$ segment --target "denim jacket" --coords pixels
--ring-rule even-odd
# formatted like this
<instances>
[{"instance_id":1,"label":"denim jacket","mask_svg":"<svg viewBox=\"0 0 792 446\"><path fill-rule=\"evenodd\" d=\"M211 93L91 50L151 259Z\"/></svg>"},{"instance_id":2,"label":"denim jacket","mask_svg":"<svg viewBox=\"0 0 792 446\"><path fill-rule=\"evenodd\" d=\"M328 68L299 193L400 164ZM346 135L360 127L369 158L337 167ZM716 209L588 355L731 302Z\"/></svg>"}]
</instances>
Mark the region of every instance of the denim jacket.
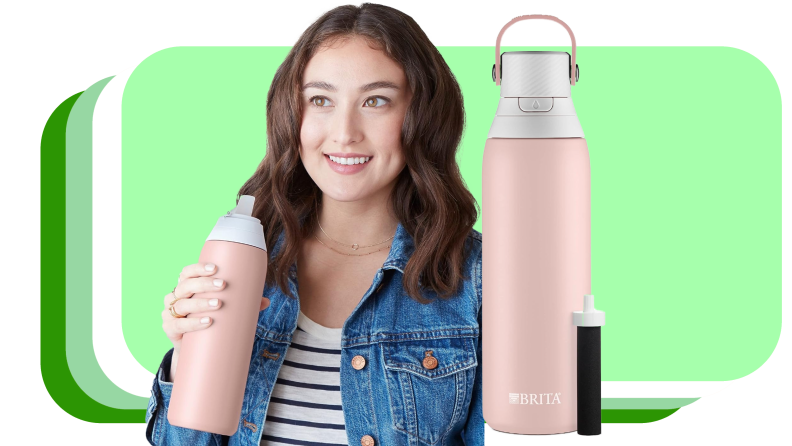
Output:
<instances>
[{"instance_id":1,"label":"denim jacket","mask_svg":"<svg viewBox=\"0 0 792 446\"><path fill-rule=\"evenodd\" d=\"M375 446L444 446L457 445L478 446L484 444L484 422L482 410L481 306L482 300L482 233L472 229L465 242L471 249L465 263L465 279L456 295L447 300L440 299L433 291L423 291L433 302L423 305L413 300L401 287L404 268L414 249L413 239L399 223L388 257L376 274L372 284L344 323L341 344L340 386L345 426L350 445L359 445L363 436L373 437ZM173 348L166 354L154 379L146 417L146 436L151 445L207 445L258 446L272 390L297 324L300 300L290 298L276 285L267 285L262 294L270 299L270 306L260 311L238 430L231 436L223 435L169 425L167 414L173 383L167 382ZM296 262L289 270L289 288L297 297ZM423 360L430 349L438 364L433 368L424 367ZM352 358L358 355L366 359L360 371L352 367ZM284 241L283 231L269 255L274 258Z\"/></svg>"}]
</instances>

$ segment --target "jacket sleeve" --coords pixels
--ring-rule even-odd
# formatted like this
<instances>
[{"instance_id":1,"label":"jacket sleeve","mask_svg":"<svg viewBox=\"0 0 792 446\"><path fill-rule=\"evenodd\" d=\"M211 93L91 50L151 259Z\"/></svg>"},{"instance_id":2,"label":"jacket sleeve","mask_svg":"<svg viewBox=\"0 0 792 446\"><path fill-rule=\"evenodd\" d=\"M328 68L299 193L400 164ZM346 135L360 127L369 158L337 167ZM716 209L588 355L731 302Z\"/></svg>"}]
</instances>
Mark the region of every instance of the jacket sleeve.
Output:
<instances>
[{"instance_id":1,"label":"jacket sleeve","mask_svg":"<svg viewBox=\"0 0 792 446\"><path fill-rule=\"evenodd\" d=\"M145 420L146 424L146 437L150 445L216 445L227 444L228 437L217 434L170 425L167 416L173 383L167 381L170 373L170 365L174 349L172 347L166 354L160 366L154 379Z\"/></svg>"},{"instance_id":2,"label":"jacket sleeve","mask_svg":"<svg viewBox=\"0 0 792 446\"><path fill-rule=\"evenodd\" d=\"M467 420L463 432L463 438L466 446L483 446L485 443L485 435L483 413L482 378L482 332L482 310L481 301L482 292L481 269L482 262L480 253L474 272L474 277L479 305L478 313L477 317L480 331L477 350L477 357L478 363Z\"/></svg>"}]
</instances>

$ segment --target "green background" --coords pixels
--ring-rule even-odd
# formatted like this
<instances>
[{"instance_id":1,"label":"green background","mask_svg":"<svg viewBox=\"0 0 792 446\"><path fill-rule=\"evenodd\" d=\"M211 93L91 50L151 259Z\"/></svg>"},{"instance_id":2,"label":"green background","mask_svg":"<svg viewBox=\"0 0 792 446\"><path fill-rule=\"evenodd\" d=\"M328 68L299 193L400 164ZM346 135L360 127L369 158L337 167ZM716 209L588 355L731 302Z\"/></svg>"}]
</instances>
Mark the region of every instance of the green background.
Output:
<instances>
[{"instance_id":1,"label":"green background","mask_svg":"<svg viewBox=\"0 0 792 446\"><path fill-rule=\"evenodd\" d=\"M577 47L580 80L571 92L590 150L592 201L592 289L598 308L607 312L607 324L602 331L602 380L607 381L732 380L756 371L774 350L781 328L781 103L778 85L765 65L749 53L730 47ZM123 334L134 357L153 373L171 345L160 326L164 296L174 287L182 267L197 262L202 245L217 218L234 207L237 190L254 172L266 150L265 98L275 71L286 55L289 47L173 47L153 54L138 66L126 85L122 106L123 122L122 200L123 204ZM467 126L457 158L467 185L486 213L486 203L481 202L481 163L484 144L499 98L499 87L490 79L495 49L488 47L440 47L441 52L464 90ZM501 51L534 50L569 51L568 47L504 47ZM480 217L475 229L485 233Z\"/></svg>"}]
</instances>

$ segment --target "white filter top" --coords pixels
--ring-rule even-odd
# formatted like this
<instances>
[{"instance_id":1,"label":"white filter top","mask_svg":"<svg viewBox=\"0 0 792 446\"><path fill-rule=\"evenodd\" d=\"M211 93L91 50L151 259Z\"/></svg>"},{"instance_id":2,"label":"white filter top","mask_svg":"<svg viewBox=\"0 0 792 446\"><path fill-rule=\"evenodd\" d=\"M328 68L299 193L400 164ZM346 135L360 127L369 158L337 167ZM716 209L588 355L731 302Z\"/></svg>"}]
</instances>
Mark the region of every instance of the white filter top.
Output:
<instances>
[{"instance_id":1,"label":"white filter top","mask_svg":"<svg viewBox=\"0 0 792 446\"><path fill-rule=\"evenodd\" d=\"M584 295L584 307L583 311L573 311L573 322L575 326L593 327L605 325L605 312L594 309L594 295Z\"/></svg>"},{"instance_id":2,"label":"white filter top","mask_svg":"<svg viewBox=\"0 0 792 446\"><path fill-rule=\"evenodd\" d=\"M263 228L258 218L252 217L253 207L255 197L248 195L242 195L239 200L237 206L226 214L219 218L217 222L206 241L217 240L233 242L245 244L267 251Z\"/></svg>"}]
</instances>

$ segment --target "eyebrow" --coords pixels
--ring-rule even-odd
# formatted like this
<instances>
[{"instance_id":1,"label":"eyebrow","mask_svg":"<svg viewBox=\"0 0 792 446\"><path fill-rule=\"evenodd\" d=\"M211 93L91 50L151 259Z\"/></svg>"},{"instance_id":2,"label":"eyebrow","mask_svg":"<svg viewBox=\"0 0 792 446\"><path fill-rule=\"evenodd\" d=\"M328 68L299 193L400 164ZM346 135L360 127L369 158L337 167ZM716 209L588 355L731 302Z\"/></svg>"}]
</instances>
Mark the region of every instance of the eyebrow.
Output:
<instances>
[{"instance_id":1,"label":"eyebrow","mask_svg":"<svg viewBox=\"0 0 792 446\"><path fill-rule=\"evenodd\" d=\"M360 87L360 92L365 92L377 89L388 88L397 90L401 89L397 85L392 82L388 81L378 81L366 84ZM337 88L333 85L329 83L322 81L315 81L313 82L309 82L302 86L302 90L309 88L315 88L327 90L332 92L336 92Z\"/></svg>"}]
</instances>

